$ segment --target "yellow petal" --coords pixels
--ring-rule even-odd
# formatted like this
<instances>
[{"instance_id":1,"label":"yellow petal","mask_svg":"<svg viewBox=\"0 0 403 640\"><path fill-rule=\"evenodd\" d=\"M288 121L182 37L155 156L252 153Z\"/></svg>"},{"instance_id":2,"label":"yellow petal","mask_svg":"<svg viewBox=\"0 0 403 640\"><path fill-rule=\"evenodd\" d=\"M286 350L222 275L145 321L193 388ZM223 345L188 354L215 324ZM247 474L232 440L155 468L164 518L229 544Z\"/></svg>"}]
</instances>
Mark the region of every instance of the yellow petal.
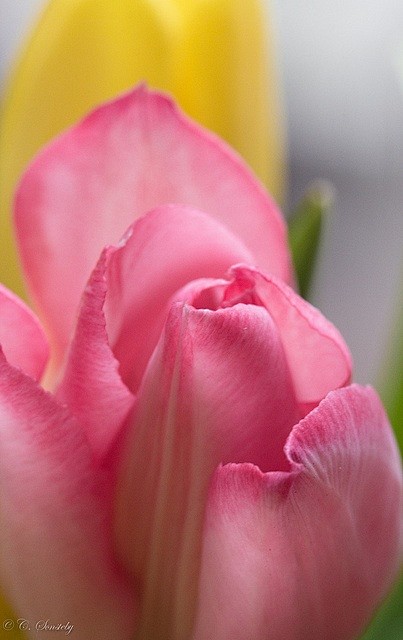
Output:
<instances>
[{"instance_id":1,"label":"yellow petal","mask_svg":"<svg viewBox=\"0 0 403 640\"><path fill-rule=\"evenodd\" d=\"M171 3L154 3L147 0L121 0L118 4L107 0L53 0L42 15L19 61L6 98L0 141L0 203L1 207L0 238L0 280L15 291L22 292L21 279L12 266L16 264L9 213L16 183L24 167L41 146L59 132L77 120L94 106L145 79L151 84L166 90L172 38L171 30L176 12Z\"/></svg>"},{"instance_id":2,"label":"yellow petal","mask_svg":"<svg viewBox=\"0 0 403 640\"><path fill-rule=\"evenodd\" d=\"M262 3L258 0L123 0L116 3L109 0L51 0L36 26L16 67L5 103L0 141L0 280L19 293L23 291L14 248L9 214L15 185L25 165L42 145L97 104L143 80L152 86L171 92L190 115L222 136L242 154L276 198L280 199L283 187L283 133L279 114L277 84L269 38L266 31Z\"/></svg>"},{"instance_id":3,"label":"yellow petal","mask_svg":"<svg viewBox=\"0 0 403 640\"><path fill-rule=\"evenodd\" d=\"M267 186L274 197L280 200L284 186L284 167L283 128L280 115L277 77L273 56L273 47L262 2L258 0L195 0L191 2L176 0L183 10L184 23L181 37L175 41L174 60L173 93L185 111L202 124L216 132L233 146L245 159Z\"/></svg>"}]
</instances>

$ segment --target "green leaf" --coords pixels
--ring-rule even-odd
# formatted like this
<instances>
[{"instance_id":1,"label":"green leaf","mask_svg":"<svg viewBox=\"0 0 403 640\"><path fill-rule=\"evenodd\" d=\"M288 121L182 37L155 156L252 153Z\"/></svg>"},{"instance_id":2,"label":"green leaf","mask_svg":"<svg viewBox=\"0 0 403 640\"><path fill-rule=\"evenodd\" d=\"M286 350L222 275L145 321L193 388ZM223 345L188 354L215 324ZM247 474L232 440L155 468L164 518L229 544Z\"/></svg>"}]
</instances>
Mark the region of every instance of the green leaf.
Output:
<instances>
[{"instance_id":1,"label":"green leaf","mask_svg":"<svg viewBox=\"0 0 403 640\"><path fill-rule=\"evenodd\" d=\"M382 399L395 432L401 450L403 453L403 283L396 297L398 304L394 327L389 338L389 344L379 385L378 385Z\"/></svg>"},{"instance_id":2,"label":"green leaf","mask_svg":"<svg viewBox=\"0 0 403 640\"><path fill-rule=\"evenodd\" d=\"M390 420L395 432L401 451L403 451L403 288L402 286L396 298L398 302L398 312L396 316L394 327L389 339L389 347L386 354L385 363L378 387ZM401 640L403 636L403 572L394 590L379 611L364 635L361 640Z\"/></svg>"},{"instance_id":3,"label":"green leaf","mask_svg":"<svg viewBox=\"0 0 403 640\"><path fill-rule=\"evenodd\" d=\"M315 268L319 248L322 235L324 218L332 208L334 197L333 187L325 181L315 183L308 189L289 220L289 241L294 263L299 291L302 297L307 299Z\"/></svg>"},{"instance_id":4,"label":"green leaf","mask_svg":"<svg viewBox=\"0 0 403 640\"><path fill-rule=\"evenodd\" d=\"M361 638L361 640L402 640L403 636L403 572L395 588L377 614L367 630Z\"/></svg>"},{"instance_id":5,"label":"green leaf","mask_svg":"<svg viewBox=\"0 0 403 640\"><path fill-rule=\"evenodd\" d=\"M381 396L397 438L402 453L403 451L403 282L401 282L397 297L397 313L389 340L389 347L385 358L385 362L378 386ZM403 636L403 572L402 572L395 588L380 609L367 630L360 640L401 640ZM403 89L403 45L396 60L401 81L401 85Z\"/></svg>"}]
</instances>

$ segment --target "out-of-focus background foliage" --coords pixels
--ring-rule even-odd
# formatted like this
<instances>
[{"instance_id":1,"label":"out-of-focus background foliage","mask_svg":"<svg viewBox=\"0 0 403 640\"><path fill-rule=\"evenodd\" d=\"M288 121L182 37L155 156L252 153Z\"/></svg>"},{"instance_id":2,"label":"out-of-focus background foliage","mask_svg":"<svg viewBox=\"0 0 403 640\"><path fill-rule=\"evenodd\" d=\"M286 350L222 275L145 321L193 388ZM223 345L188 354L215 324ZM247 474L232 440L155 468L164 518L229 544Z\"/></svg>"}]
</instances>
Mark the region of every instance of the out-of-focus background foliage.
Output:
<instances>
[{"instance_id":1,"label":"out-of-focus background foliage","mask_svg":"<svg viewBox=\"0 0 403 640\"><path fill-rule=\"evenodd\" d=\"M393 313L397 313L399 281L403 278L403 79L399 85L398 63L403 59L403 4L394 0L342 0L336 3L330 0L266 0L271 12L277 39L277 47L288 128L289 172L289 208L294 204L310 181L319 177L331 180L337 189L334 212L329 223L311 296L314 303L338 326L353 352L356 380L375 382L387 347ZM44 0L0 0L0 88L3 84L22 37L44 4Z\"/></svg>"}]
</instances>

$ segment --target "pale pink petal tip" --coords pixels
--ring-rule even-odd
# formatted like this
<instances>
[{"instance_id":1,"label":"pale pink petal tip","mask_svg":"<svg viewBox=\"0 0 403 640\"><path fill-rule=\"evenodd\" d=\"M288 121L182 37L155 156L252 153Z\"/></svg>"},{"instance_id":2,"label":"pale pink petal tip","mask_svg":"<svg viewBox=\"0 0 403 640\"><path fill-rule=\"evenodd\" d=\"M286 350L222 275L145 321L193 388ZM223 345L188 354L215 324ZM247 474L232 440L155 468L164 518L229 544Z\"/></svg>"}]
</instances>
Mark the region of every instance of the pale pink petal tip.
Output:
<instances>
[{"instance_id":1,"label":"pale pink petal tip","mask_svg":"<svg viewBox=\"0 0 403 640\"><path fill-rule=\"evenodd\" d=\"M29 308L16 296L0 284L0 345L9 363L19 368L37 381L41 378L48 360L49 348L46 337L38 320Z\"/></svg>"},{"instance_id":2,"label":"pale pink petal tip","mask_svg":"<svg viewBox=\"0 0 403 640\"><path fill-rule=\"evenodd\" d=\"M259 303L267 309L275 322L281 337L294 385L295 392L302 411L305 415L315 406L332 390L345 386L350 382L352 365L349 351L342 337L335 327L314 307L303 299L282 281L272 275L265 275L261 271L240 264L231 270L233 282L228 289L223 304L227 304L225 300L238 295L240 299L244 292L253 291Z\"/></svg>"}]
</instances>

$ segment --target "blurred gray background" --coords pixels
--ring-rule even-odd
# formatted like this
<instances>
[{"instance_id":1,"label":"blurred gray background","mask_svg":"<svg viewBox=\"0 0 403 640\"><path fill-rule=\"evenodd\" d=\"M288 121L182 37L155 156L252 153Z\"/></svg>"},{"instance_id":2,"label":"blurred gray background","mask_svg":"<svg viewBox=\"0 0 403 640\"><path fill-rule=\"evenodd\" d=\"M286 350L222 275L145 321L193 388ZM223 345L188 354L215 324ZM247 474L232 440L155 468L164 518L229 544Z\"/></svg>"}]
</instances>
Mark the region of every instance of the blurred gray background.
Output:
<instances>
[{"instance_id":1,"label":"blurred gray background","mask_svg":"<svg viewBox=\"0 0 403 640\"><path fill-rule=\"evenodd\" d=\"M331 179L336 188L335 211L329 223L313 293L313 301L339 328L349 344L355 360L355 378L361 382L376 381L398 305L402 303L403 267L403 2L396 0L304 0L276 0L274 6L286 110L288 115L291 203L299 196L307 182L316 177Z\"/></svg>"},{"instance_id":2,"label":"blurred gray background","mask_svg":"<svg viewBox=\"0 0 403 640\"><path fill-rule=\"evenodd\" d=\"M375 382L387 343L403 280L403 4L400 0L332 0L267 0L276 29L278 55L288 127L289 169L289 209L313 179L322 178L332 181L336 188L336 201L333 217L329 220L312 296L313 301L339 328L351 348L355 363L355 380ZM0 84L4 82L8 69L23 35L45 0L0 0Z\"/></svg>"}]
</instances>

